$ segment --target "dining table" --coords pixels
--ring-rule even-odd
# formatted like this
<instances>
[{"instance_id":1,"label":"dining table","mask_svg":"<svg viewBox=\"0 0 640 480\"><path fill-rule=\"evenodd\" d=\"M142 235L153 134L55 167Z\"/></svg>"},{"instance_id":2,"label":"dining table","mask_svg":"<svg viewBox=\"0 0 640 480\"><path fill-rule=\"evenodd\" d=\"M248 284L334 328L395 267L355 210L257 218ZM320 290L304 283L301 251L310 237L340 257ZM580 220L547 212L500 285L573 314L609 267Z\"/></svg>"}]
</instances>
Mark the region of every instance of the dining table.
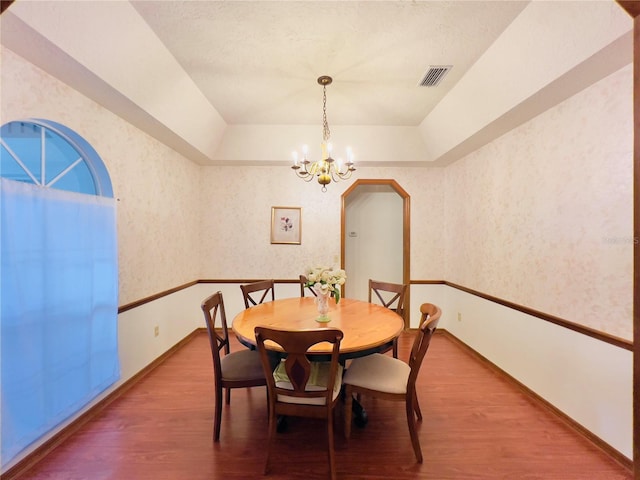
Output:
<instances>
[{"instance_id":1,"label":"dining table","mask_svg":"<svg viewBox=\"0 0 640 480\"><path fill-rule=\"evenodd\" d=\"M240 342L248 348L256 348L255 327L260 326L294 331L317 328L338 328L344 333L340 346L340 362L344 364L350 359L386 351L392 346L393 342L404 330L404 319L392 310L377 304L348 298L341 298L337 304L332 297L329 301L329 312L324 316L319 314L314 297L296 297L273 300L247 308L236 315L233 320L232 329ZM318 361L330 358L332 345L321 343L311 347L308 353ZM354 423L363 428L368 422L367 412L355 398L352 403ZM283 350L279 345L266 343L265 346L276 355ZM278 421L278 431L284 431L286 427L286 418L282 417Z\"/></svg>"},{"instance_id":2,"label":"dining table","mask_svg":"<svg viewBox=\"0 0 640 480\"><path fill-rule=\"evenodd\" d=\"M318 313L314 297L295 297L280 299L263 303L244 310L237 314L233 320L232 329L240 342L250 348L255 348L256 344L254 329L258 326L295 331L316 328L336 328L341 330L344 335L340 345L340 358L341 362L358 357L387 350L404 329L404 320L394 311L377 304L349 298L341 298L337 304L333 298L329 299L329 311L326 319ZM327 344L317 344L309 349L309 354L320 358L331 354L331 346ZM265 346L275 352L281 351L280 347L274 344Z\"/></svg>"}]
</instances>

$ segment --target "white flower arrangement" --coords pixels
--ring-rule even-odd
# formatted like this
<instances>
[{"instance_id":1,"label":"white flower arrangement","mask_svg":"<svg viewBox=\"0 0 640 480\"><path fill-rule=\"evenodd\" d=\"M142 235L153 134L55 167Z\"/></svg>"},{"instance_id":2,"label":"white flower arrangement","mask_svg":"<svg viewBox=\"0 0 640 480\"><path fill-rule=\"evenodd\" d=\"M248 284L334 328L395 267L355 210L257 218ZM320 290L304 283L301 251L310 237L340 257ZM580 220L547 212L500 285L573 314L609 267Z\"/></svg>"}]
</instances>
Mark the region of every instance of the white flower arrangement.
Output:
<instances>
[{"instance_id":1,"label":"white flower arrangement","mask_svg":"<svg viewBox=\"0 0 640 480\"><path fill-rule=\"evenodd\" d=\"M345 283L346 277L345 271L341 269L334 269L326 267L308 267L305 274L307 278L306 286L312 288L318 293L328 294L332 293L335 299L336 303L338 303L340 299L340 287Z\"/></svg>"}]
</instances>

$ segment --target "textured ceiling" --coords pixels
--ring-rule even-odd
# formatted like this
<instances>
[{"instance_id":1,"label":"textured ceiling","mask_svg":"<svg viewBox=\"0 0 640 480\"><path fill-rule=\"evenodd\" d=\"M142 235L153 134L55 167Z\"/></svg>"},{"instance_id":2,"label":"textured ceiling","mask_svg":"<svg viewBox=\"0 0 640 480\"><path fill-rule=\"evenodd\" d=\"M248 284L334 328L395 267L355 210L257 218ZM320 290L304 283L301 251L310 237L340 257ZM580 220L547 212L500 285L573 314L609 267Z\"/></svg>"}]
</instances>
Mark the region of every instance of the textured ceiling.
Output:
<instances>
[{"instance_id":1,"label":"textured ceiling","mask_svg":"<svg viewBox=\"0 0 640 480\"><path fill-rule=\"evenodd\" d=\"M320 75L331 75L335 81L327 87L327 115L337 152L345 149L344 141L353 148L358 165L443 166L459 159L631 62L633 22L614 0L548 1L439 1L306 1L182 0L57 1L19 0L1 15L1 44L197 163L227 165L250 164L286 165L300 144L309 144L311 158L319 156L322 113L322 87L316 83ZM451 71L436 88L417 86L432 65L452 65Z\"/></svg>"},{"instance_id":2,"label":"textured ceiling","mask_svg":"<svg viewBox=\"0 0 640 480\"><path fill-rule=\"evenodd\" d=\"M509 1L337 1L131 1L136 9L228 124L318 124L322 117L322 88L316 81L320 75L331 75L335 81L327 89L327 111L329 124L417 126L529 2ZM417 87L430 65L453 65L452 69L438 87Z\"/></svg>"}]
</instances>

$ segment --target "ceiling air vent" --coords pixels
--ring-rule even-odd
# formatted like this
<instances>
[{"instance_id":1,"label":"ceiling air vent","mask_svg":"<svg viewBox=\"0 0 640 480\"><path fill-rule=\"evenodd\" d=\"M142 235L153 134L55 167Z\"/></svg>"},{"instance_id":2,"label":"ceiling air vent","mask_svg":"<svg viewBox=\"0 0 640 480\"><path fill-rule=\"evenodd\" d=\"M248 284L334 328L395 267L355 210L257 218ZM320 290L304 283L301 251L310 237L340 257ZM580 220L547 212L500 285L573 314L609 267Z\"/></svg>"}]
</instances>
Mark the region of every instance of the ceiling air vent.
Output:
<instances>
[{"instance_id":1,"label":"ceiling air vent","mask_svg":"<svg viewBox=\"0 0 640 480\"><path fill-rule=\"evenodd\" d=\"M453 65L435 66L433 64L425 74L419 83L419 86L428 87L432 87L437 86L444 77L451 69Z\"/></svg>"}]
</instances>

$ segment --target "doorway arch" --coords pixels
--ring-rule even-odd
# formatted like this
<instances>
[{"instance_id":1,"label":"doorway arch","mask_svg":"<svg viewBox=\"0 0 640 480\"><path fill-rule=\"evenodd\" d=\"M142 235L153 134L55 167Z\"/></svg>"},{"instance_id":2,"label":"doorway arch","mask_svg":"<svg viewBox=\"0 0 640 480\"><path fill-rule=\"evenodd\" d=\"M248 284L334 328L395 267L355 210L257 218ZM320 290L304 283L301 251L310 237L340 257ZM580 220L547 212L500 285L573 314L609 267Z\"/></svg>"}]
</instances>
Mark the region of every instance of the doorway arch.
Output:
<instances>
[{"instance_id":1,"label":"doorway arch","mask_svg":"<svg viewBox=\"0 0 640 480\"><path fill-rule=\"evenodd\" d=\"M345 245L346 227L346 202L350 195L354 193L359 186L367 186L371 185L382 186L389 186L402 198L403 204L403 219L402 224L403 238L402 271L403 283L408 286L405 301L405 305L410 305L410 198L409 194L393 179L357 179L350 187L345 190L341 197L341 268L345 269L345 259L346 249ZM405 329L410 327L409 322L409 317L410 308L405 308L403 319L404 319Z\"/></svg>"}]
</instances>

